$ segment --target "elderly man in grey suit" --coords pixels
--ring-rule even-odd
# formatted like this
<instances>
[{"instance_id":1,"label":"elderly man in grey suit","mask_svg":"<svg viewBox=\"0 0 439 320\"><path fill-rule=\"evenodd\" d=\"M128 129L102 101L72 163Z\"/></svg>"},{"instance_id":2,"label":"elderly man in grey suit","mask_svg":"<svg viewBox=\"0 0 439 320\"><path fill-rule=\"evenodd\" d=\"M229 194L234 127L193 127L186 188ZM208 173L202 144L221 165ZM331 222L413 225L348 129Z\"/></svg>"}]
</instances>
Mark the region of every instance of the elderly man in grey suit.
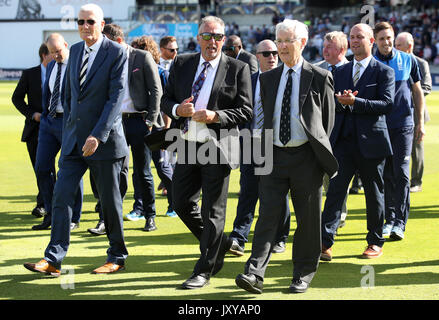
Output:
<instances>
[{"instance_id":1,"label":"elderly man in grey suit","mask_svg":"<svg viewBox=\"0 0 439 320\"><path fill-rule=\"evenodd\" d=\"M51 239L45 251L44 259L36 263L24 263L25 267L32 271L59 277L62 262L67 253L70 240L70 221L78 183L86 171L89 168L95 180L101 203L109 244L106 263L92 272L95 273L111 273L124 269L124 263L128 254L123 235L122 199L119 189L119 176L123 161L129 153L122 126L121 111L124 84L123 71L127 53L123 47L109 40L101 34L105 24L102 9L94 4L87 4L80 8L77 21L80 37L84 40L71 47L70 57L66 72L66 84L64 106L62 149L59 164L59 171L53 197L53 205Z\"/></svg>"},{"instance_id":2,"label":"elderly man in grey suit","mask_svg":"<svg viewBox=\"0 0 439 320\"><path fill-rule=\"evenodd\" d=\"M273 169L271 173L260 177L260 207L259 216L255 229L251 256L246 264L244 273L237 276L235 282L241 288L252 293L262 293L264 276L276 238L279 223L285 214L282 208L286 196L290 191L297 221L297 228L294 235L293 248L293 279L289 289L293 293L301 293L306 291L318 267L321 247L321 207L323 175L334 176L338 169L338 163L332 152L329 137L334 124L335 110L333 79L330 72L314 66L303 59L302 54L308 39L308 30L306 25L296 20L286 19L276 26L276 42L282 65L260 75L262 105L264 113L264 127L263 135L267 135L271 128L273 135ZM265 157L269 156L266 151Z\"/></svg>"},{"instance_id":3,"label":"elderly man in grey suit","mask_svg":"<svg viewBox=\"0 0 439 320\"><path fill-rule=\"evenodd\" d=\"M424 146L423 141L418 142L413 139L412 152L412 166L411 171L410 192L418 192L422 191L422 179L424 168ZM420 57L414 55L419 67L422 79L421 80L421 87L425 97L431 92L432 86L432 79L428 62ZM407 32L402 32L395 38L395 48L406 53L413 54L414 42L413 36ZM430 119L426 104L424 107L424 124ZM414 120L417 124L416 112L414 112L415 118Z\"/></svg>"},{"instance_id":4,"label":"elderly man in grey suit","mask_svg":"<svg viewBox=\"0 0 439 320\"><path fill-rule=\"evenodd\" d=\"M242 41L238 35L232 35L227 38L223 49L225 54L231 57L244 62L249 65L251 74L258 72L259 68L258 63L256 56L249 52L243 49Z\"/></svg>"},{"instance_id":5,"label":"elderly man in grey suit","mask_svg":"<svg viewBox=\"0 0 439 320\"><path fill-rule=\"evenodd\" d=\"M345 57L348 47L347 35L340 31L333 31L326 34L324 38L323 49L323 54L324 60L319 62L315 63L315 65L328 70L333 74L337 67L349 62ZM347 194L343 204L341 218L339 226L340 227L344 226L347 214ZM325 174L323 184L324 190L327 191L329 183L329 177ZM324 259L326 257L320 257Z\"/></svg>"}]
</instances>

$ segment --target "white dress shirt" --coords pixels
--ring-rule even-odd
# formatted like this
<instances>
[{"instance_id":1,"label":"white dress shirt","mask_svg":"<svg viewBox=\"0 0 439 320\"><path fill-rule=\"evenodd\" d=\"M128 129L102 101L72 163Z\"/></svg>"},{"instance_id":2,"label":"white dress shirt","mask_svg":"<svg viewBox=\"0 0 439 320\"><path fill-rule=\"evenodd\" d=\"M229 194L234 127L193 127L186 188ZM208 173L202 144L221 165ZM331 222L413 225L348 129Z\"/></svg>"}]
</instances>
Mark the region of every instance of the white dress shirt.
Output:
<instances>
[{"instance_id":1,"label":"white dress shirt","mask_svg":"<svg viewBox=\"0 0 439 320\"><path fill-rule=\"evenodd\" d=\"M172 63L173 62L172 58L171 60L166 60L161 57L160 58L159 65L163 67L165 70L169 71Z\"/></svg>"},{"instance_id":2,"label":"white dress shirt","mask_svg":"<svg viewBox=\"0 0 439 320\"><path fill-rule=\"evenodd\" d=\"M52 69L48 82L50 92L53 94L53 90L55 85L56 77L58 70L58 64L55 60L55 64ZM68 61L68 59L67 59L62 63L61 68L60 89L61 90L62 89L62 85ZM63 112L63 108L61 102L61 91L60 93L60 98L56 107L56 111L57 113L61 113ZM49 106L50 104L50 99L49 101Z\"/></svg>"},{"instance_id":3,"label":"white dress shirt","mask_svg":"<svg viewBox=\"0 0 439 320\"><path fill-rule=\"evenodd\" d=\"M101 33L98 39L93 45L88 48L92 49L91 53L90 51L89 58L87 68L86 77L87 77L91 69L92 65L101 46L103 41L103 36ZM83 57L82 61L84 61L85 51L84 49L83 53ZM86 47L87 47L86 43L85 46Z\"/></svg>"},{"instance_id":4,"label":"white dress shirt","mask_svg":"<svg viewBox=\"0 0 439 320\"><path fill-rule=\"evenodd\" d=\"M361 77L371 60L372 59L372 55L371 55L366 58L360 61L357 61L354 57L353 63L352 78L354 77L356 69L356 64L359 63L361 64L360 72L358 80L359 79L361 79Z\"/></svg>"},{"instance_id":5,"label":"white dress shirt","mask_svg":"<svg viewBox=\"0 0 439 320\"><path fill-rule=\"evenodd\" d=\"M292 80L291 106L290 113L291 138L287 144L285 145L280 141L279 136L280 123L282 108L283 95L287 83L288 77L287 73L290 68L284 64L283 70L277 92L276 100L273 115L273 144L280 147L297 147L307 142L308 139L299 118L299 101L300 79L304 58L300 58L299 62L294 67L293 65Z\"/></svg>"}]
</instances>

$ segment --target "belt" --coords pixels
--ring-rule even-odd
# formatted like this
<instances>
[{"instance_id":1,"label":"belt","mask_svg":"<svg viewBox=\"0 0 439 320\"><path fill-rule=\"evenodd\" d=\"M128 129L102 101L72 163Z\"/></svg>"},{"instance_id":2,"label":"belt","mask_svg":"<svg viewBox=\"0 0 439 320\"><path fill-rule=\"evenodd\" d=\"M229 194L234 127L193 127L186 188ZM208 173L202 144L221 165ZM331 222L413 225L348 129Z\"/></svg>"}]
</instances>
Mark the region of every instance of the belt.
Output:
<instances>
[{"instance_id":1,"label":"belt","mask_svg":"<svg viewBox=\"0 0 439 320\"><path fill-rule=\"evenodd\" d=\"M53 118L62 118L63 116L63 112L56 112L53 116Z\"/></svg>"},{"instance_id":2,"label":"belt","mask_svg":"<svg viewBox=\"0 0 439 320\"><path fill-rule=\"evenodd\" d=\"M140 118L144 119L146 115L146 113L122 113L122 117L123 119L134 118Z\"/></svg>"}]
</instances>

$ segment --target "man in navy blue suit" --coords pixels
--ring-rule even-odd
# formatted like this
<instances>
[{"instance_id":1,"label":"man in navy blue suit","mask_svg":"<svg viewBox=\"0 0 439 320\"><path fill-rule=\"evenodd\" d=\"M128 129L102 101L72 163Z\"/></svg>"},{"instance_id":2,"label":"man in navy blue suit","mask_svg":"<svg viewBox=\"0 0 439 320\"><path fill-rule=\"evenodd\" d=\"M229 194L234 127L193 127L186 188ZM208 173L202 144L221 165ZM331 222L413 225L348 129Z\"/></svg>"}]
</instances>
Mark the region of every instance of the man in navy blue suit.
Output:
<instances>
[{"instance_id":1,"label":"man in navy blue suit","mask_svg":"<svg viewBox=\"0 0 439 320\"><path fill-rule=\"evenodd\" d=\"M54 169L56 156L60 150L62 141L63 107L63 97L65 86L65 73L69 58L69 52L68 45L60 34L54 33L49 36L47 40L47 45L50 53L54 60L47 65L46 79L43 86L42 102L43 100L43 111L40 120L40 127L36 157L35 170L37 178L37 182L44 201L45 209L47 213L42 223L32 227L33 230L43 230L47 229L51 226L52 214L52 199L55 182L55 174ZM71 230L76 229L79 225L80 216L82 207L82 181L81 179L76 197L71 224Z\"/></svg>"},{"instance_id":2,"label":"man in navy blue suit","mask_svg":"<svg viewBox=\"0 0 439 320\"><path fill-rule=\"evenodd\" d=\"M368 245L362 256L364 258L375 258L382 255L382 247L384 243L382 232L384 221L384 185L383 174L386 157L392 155L392 150L386 122L386 114L390 112L393 104L395 86L394 81L394 73L392 69L379 62L372 57L372 49L374 41L373 30L367 24L357 24L350 30L350 47L354 54L354 60L337 68L334 74L336 103L336 113L335 124L330 139L339 167L338 175L330 180L329 186L322 216L322 249L321 260L332 260L332 246L334 242L334 238L340 219L343 202L351 180L357 169L362 177L365 192L366 202L367 225L368 233L366 238Z\"/></svg>"},{"instance_id":3,"label":"man in navy blue suit","mask_svg":"<svg viewBox=\"0 0 439 320\"><path fill-rule=\"evenodd\" d=\"M45 251L44 258L37 263L25 263L24 267L32 271L59 277L62 262L67 253L70 237L69 221L72 215L72 208L76 192L76 187L88 168L91 171L98 191L109 244L106 263L92 272L96 274L117 272L124 269L124 264L128 254L123 235L122 199L119 189L119 181L122 164L128 153L128 149L123 130L121 112L123 93L123 69L126 59L126 49L101 35L105 24L103 10L95 4L88 4L81 7L77 20L80 37L84 40L71 47L70 57L66 72L66 81L64 107L62 148L59 163L59 172L53 196L53 213L51 239Z\"/></svg>"}]
</instances>

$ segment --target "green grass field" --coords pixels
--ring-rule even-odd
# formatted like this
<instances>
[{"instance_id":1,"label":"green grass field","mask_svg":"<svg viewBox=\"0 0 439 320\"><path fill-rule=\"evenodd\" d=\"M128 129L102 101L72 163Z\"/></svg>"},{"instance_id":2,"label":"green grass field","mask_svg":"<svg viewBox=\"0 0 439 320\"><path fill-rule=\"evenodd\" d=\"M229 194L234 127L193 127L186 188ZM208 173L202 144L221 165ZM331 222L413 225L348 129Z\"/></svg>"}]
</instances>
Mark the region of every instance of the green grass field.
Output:
<instances>
[{"instance_id":1,"label":"green grass field","mask_svg":"<svg viewBox=\"0 0 439 320\"><path fill-rule=\"evenodd\" d=\"M305 294L295 295L287 293L292 275L291 253L292 249L292 237L296 224L293 216L289 241L285 253L273 255L267 271L262 295L250 294L236 287L234 281L237 274L243 272L245 263L250 254L251 243L247 244L244 257L238 258L227 254L224 268L216 277L212 278L209 286L200 290L184 291L179 289L179 285L188 278L199 255L199 247L197 241L179 219L165 216L167 204L166 198L157 193L157 231L147 233L142 231L145 222L124 222L125 237L129 253L125 271L112 275L91 275L91 271L106 261L107 237L93 237L85 230L96 225L98 216L94 211L95 201L91 192L88 175L84 177L84 205L79 229L72 232L70 249L63 265L63 276L56 279L29 272L23 266L23 262L35 262L42 258L50 236L50 231L32 231L31 226L41 221L30 214L35 204L36 182L24 143L19 142L25 118L13 107L10 97L15 87L16 82L0 82L0 299L39 299L43 300L56 299L152 299L204 299L227 300L231 299L248 300L254 299L275 300L384 300L439 299L439 166L436 161L439 157L439 91L428 95L427 103L432 120L426 125L427 133L425 140L426 157L423 191L411 196L411 211L404 240L399 242L387 242L384 246L384 256L375 260L365 260L359 258L366 245L365 201L363 194L348 197L348 216L346 226L340 230L334 246L334 259L328 263L322 262L309 290ZM226 224L226 233L231 232L237 204L237 193L239 189L239 170L234 170L231 177ZM133 189L131 183L124 204L124 213L130 212L133 201Z\"/></svg>"}]
</instances>

